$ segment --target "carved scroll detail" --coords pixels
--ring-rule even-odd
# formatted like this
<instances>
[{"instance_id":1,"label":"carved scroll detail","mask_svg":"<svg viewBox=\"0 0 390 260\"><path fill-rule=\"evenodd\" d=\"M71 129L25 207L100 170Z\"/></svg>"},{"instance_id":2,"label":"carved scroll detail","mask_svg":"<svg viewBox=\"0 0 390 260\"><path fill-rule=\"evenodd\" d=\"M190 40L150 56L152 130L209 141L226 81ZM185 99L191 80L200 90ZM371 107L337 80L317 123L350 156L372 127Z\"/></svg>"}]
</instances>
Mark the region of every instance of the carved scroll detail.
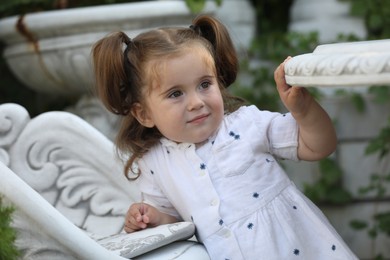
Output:
<instances>
[{"instance_id":1,"label":"carved scroll detail","mask_svg":"<svg viewBox=\"0 0 390 260\"><path fill-rule=\"evenodd\" d=\"M303 54L294 57L286 63L285 70L287 83L291 85L312 86L345 86L390 84L390 40L382 40L384 41L363 42L339 44L332 44L320 46L311 54Z\"/></svg>"},{"instance_id":2,"label":"carved scroll detail","mask_svg":"<svg viewBox=\"0 0 390 260\"><path fill-rule=\"evenodd\" d=\"M122 229L124 217L130 204L140 199L137 186L125 178L123 172L123 165L116 156L113 143L89 124L75 115L65 112L50 112L42 114L30 120L27 111L18 105L7 104L0 106L0 160L39 193L52 205L75 224L79 227L89 232L105 236L118 233ZM102 223L111 223L106 226Z\"/></svg>"}]
</instances>

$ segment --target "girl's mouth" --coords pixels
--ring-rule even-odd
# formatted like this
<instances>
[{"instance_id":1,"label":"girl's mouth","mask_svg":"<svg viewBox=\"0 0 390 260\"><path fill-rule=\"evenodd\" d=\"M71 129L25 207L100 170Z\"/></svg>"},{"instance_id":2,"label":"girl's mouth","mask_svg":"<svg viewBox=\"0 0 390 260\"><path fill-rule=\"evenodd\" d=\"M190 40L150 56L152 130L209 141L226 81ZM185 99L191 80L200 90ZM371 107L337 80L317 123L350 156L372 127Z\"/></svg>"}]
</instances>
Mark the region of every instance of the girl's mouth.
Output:
<instances>
[{"instance_id":1,"label":"girl's mouth","mask_svg":"<svg viewBox=\"0 0 390 260\"><path fill-rule=\"evenodd\" d=\"M189 121L188 122L188 123L195 124L199 124L205 121L209 116L209 114L204 114L199 116L198 116L194 118Z\"/></svg>"}]
</instances>

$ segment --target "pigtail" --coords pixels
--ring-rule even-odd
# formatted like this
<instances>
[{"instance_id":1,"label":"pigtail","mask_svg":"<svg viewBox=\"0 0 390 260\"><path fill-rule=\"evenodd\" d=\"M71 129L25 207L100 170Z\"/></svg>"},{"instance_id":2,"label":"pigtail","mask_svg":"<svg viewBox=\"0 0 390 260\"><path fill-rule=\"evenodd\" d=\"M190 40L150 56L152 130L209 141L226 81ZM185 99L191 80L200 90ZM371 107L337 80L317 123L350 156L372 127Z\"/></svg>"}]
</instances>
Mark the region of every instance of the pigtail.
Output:
<instances>
[{"instance_id":1,"label":"pigtail","mask_svg":"<svg viewBox=\"0 0 390 260\"><path fill-rule=\"evenodd\" d=\"M131 42L129 37L124 32L117 32L106 37L98 41L93 47L92 52L93 61L96 83L96 89L98 97L100 98L107 109L115 114L126 115L129 113L130 105L127 100L129 85L126 73L125 62L126 61L123 49L124 43L127 47Z\"/></svg>"},{"instance_id":2,"label":"pigtail","mask_svg":"<svg viewBox=\"0 0 390 260\"><path fill-rule=\"evenodd\" d=\"M195 18L191 28L195 31L201 36L208 40L212 45L214 49L215 59L218 76L222 84L226 87L230 86L236 79L238 71L238 61L237 54L229 34L225 26L220 22L216 19L210 16L203 15Z\"/></svg>"}]
</instances>

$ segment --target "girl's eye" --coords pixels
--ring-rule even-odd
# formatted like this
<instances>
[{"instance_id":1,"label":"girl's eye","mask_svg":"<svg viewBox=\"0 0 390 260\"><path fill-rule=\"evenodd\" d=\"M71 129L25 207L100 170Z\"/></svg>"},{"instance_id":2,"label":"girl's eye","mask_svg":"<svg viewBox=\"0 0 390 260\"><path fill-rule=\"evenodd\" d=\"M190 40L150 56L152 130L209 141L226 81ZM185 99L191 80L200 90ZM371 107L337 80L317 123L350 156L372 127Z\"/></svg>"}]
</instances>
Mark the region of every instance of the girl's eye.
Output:
<instances>
[{"instance_id":1,"label":"girl's eye","mask_svg":"<svg viewBox=\"0 0 390 260\"><path fill-rule=\"evenodd\" d=\"M202 89L206 89L209 88L211 83L207 81L206 82L202 82L200 85L200 86Z\"/></svg>"},{"instance_id":2,"label":"girl's eye","mask_svg":"<svg viewBox=\"0 0 390 260\"><path fill-rule=\"evenodd\" d=\"M181 96L182 95L184 94L180 91L175 91L171 93L170 93L168 97L171 98L176 98Z\"/></svg>"}]
</instances>

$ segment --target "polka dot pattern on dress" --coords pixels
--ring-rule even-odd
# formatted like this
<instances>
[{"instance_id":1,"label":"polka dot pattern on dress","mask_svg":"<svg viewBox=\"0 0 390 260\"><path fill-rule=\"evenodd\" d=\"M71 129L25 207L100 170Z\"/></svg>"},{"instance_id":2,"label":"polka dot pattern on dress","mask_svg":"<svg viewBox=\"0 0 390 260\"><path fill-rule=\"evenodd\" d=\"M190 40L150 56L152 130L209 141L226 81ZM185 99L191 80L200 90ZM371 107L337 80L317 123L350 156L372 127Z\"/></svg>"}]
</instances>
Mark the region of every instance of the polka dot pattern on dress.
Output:
<instances>
[{"instance_id":1,"label":"polka dot pattern on dress","mask_svg":"<svg viewBox=\"0 0 390 260\"><path fill-rule=\"evenodd\" d=\"M200 165L200 169L203 170L207 169L206 168L206 164L202 163Z\"/></svg>"},{"instance_id":2,"label":"polka dot pattern on dress","mask_svg":"<svg viewBox=\"0 0 390 260\"><path fill-rule=\"evenodd\" d=\"M235 139L237 140L240 139L240 135L235 133L232 131L230 131L229 134L231 136Z\"/></svg>"}]
</instances>

